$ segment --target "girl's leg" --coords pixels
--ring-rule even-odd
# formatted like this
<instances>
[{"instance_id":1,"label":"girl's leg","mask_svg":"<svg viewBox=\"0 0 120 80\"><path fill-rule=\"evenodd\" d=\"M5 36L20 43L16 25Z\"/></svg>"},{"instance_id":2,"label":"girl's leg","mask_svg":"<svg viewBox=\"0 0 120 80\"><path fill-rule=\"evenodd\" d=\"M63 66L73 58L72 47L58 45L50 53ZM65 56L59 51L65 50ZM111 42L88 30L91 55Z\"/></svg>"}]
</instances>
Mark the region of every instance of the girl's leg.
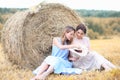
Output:
<instances>
[{"instance_id":1,"label":"girl's leg","mask_svg":"<svg viewBox=\"0 0 120 80\"><path fill-rule=\"evenodd\" d=\"M53 66L49 66L49 68L47 69L48 70L43 73L44 74L38 75L37 79L44 80L45 80L45 79L48 75L54 71L54 70Z\"/></svg>"},{"instance_id":2,"label":"girl's leg","mask_svg":"<svg viewBox=\"0 0 120 80\"><path fill-rule=\"evenodd\" d=\"M102 67L104 67L106 71L111 70L116 68L116 66L109 61L106 61L106 62L102 64Z\"/></svg>"},{"instance_id":3,"label":"girl's leg","mask_svg":"<svg viewBox=\"0 0 120 80\"><path fill-rule=\"evenodd\" d=\"M108 71L112 69L107 65L108 64L103 63L101 66L106 70L104 71Z\"/></svg>"},{"instance_id":4,"label":"girl's leg","mask_svg":"<svg viewBox=\"0 0 120 80\"><path fill-rule=\"evenodd\" d=\"M115 65L110 62L109 61L107 65L111 68L114 69L117 67Z\"/></svg>"},{"instance_id":5,"label":"girl's leg","mask_svg":"<svg viewBox=\"0 0 120 80\"><path fill-rule=\"evenodd\" d=\"M47 70L49 66L47 63L44 62L40 65L39 70L39 71L36 76L31 79L32 80L38 79L36 78L39 76Z\"/></svg>"},{"instance_id":6,"label":"girl's leg","mask_svg":"<svg viewBox=\"0 0 120 80\"><path fill-rule=\"evenodd\" d=\"M43 62L40 66L40 67L39 71L37 75L40 75L48 69L49 65L47 63Z\"/></svg>"}]
</instances>

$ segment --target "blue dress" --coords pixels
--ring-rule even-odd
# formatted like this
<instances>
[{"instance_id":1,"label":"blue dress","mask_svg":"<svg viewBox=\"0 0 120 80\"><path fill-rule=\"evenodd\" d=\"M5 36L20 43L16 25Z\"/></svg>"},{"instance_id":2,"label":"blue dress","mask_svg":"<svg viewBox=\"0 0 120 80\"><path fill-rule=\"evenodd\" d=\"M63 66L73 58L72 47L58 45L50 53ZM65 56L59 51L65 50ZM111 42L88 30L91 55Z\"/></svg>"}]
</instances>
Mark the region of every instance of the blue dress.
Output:
<instances>
[{"instance_id":1,"label":"blue dress","mask_svg":"<svg viewBox=\"0 0 120 80\"><path fill-rule=\"evenodd\" d=\"M47 58L43 61L50 65L54 67L54 73L59 74L79 74L83 71L80 69L76 68L72 68L72 63L68 60L69 50L67 49L61 49L54 45L52 47L52 55L47 57L45 57ZM39 70L40 67L37 68L37 69L32 72L35 74L37 74ZM61 40L62 39L58 38L58 41L62 44Z\"/></svg>"}]
</instances>

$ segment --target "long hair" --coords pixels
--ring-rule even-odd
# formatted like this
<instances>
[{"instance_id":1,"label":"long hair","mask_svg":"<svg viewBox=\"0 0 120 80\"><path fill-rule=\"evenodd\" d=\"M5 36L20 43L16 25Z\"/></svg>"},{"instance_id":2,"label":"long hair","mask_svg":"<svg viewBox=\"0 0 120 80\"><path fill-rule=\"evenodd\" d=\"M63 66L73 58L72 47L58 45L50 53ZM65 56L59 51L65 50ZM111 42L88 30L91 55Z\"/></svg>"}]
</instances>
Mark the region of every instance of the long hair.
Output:
<instances>
[{"instance_id":1,"label":"long hair","mask_svg":"<svg viewBox=\"0 0 120 80\"><path fill-rule=\"evenodd\" d=\"M70 32L73 31L75 32L75 29L71 26L66 26L64 30L63 34L61 38L62 38L62 42L63 46L66 42L66 44L71 44L71 43L73 40L74 39L68 40L65 35L65 34Z\"/></svg>"}]
</instances>

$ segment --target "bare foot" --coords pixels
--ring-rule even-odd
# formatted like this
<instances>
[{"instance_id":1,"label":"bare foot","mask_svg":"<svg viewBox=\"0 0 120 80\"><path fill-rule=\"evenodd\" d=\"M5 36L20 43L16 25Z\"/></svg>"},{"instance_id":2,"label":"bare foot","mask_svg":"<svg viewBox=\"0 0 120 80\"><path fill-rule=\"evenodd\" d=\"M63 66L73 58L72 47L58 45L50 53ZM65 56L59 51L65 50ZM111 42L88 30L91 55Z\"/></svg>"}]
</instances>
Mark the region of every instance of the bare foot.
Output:
<instances>
[{"instance_id":1,"label":"bare foot","mask_svg":"<svg viewBox=\"0 0 120 80\"><path fill-rule=\"evenodd\" d=\"M44 72L43 74L38 76L37 79L41 80L45 80L48 75L48 73Z\"/></svg>"},{"instance_id":2,"label":"bare foot","mask_svg":"<svg viewBox=\"0 0 120 80\"><path fill-rule=\"evenodd\" d=\"M107 71L111 71L113 69L109 68L105 68L106 73Z\"/></svg>"},{"instance_id":3,"label":"bare foot","mask_svg":"<svg viewBox=\"0 0 120 80\"><path fill-rule=\"evenodd\" d=\"M41 75L41 76L38 77L39 80L45 80L46 77L45 77Z\"/></svg>"}]
</instances>

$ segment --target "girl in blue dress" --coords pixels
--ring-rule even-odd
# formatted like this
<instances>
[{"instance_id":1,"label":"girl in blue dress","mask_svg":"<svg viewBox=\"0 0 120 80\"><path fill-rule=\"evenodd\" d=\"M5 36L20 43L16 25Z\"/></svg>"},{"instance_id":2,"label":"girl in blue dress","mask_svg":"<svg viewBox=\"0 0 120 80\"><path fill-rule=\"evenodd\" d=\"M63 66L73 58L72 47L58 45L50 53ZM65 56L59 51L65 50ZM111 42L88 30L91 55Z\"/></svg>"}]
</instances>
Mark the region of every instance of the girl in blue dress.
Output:
<instances>
[{"instance_id":1,"label":"girl in blue dress","mask_svg":"<svg viewBox=\"0 0 120 80\"><path fill-rule=\"evenodd\" d=\"M35 79L45 80L45 79L49 74L53 72L57 74L79 74L83 71L80 69L76 68L72 68L72 63L68 60L69 50L67 49L72 48L78 48L78 46L76 45L70 45L72 41L74 36L75 30L73 27L69 26L67 26L64 31L62 37L55 37L53 40L52 48L52 52L51 56L46 57L46 58L40 66L35 70L33 72L36 76L30 80L37 80Z\"/></svg>"}]
</instances>

